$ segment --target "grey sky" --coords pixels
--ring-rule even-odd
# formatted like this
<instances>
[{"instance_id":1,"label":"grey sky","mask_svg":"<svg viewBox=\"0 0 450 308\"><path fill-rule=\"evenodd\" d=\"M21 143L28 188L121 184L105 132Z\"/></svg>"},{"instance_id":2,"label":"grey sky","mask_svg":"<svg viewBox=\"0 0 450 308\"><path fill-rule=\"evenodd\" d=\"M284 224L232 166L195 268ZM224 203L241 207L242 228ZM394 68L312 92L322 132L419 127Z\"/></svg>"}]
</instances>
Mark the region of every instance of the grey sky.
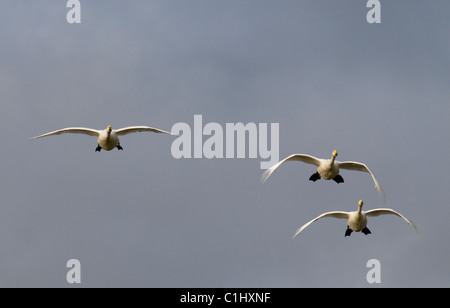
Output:
<instances>
[{"instance_id":1,"label":"grey sky","mask_svg":"<svg viewBox=\"0 0 450 308\"><path fill-rule=\"evenodd\" d=\"M0 112L2 133L0 192L0 287L73 287L66 282L66 262L73 258L81 260L81 287L450 287L449 161L450 5L447 1L382 1L382 24L367 24L365 1L265 1L261 0L81 1L81 24L66 23L66 1L0 1ZM366 162L385 190L388 203L383 206L368 174L343 170L344 185L322 180L312 184L308 179L315 167L293 161L281 166L264 185L260 184L260 159L174 159L170 152L173 137L161 134L141 133L121 137L122 151L95 153L95 137L63 134L29 142L28 138L64 127L83 126L98 129L144 124L169 131L177 121L193 125L194 114L202 114L204 123L280 123L280 159L297 152L328 159L335 148L339 151L338 159ZM344 238L346 222L330 218L317 221L292 240L295 229L322 213L334 210L354 211L362 198L366 209L389 206L415 222L420 235L396 216L373 217L369 220L370 236L356 233ZM367 260L378 259L381 264L381 285L367 284Z\"/></svg>"}]
</instances>

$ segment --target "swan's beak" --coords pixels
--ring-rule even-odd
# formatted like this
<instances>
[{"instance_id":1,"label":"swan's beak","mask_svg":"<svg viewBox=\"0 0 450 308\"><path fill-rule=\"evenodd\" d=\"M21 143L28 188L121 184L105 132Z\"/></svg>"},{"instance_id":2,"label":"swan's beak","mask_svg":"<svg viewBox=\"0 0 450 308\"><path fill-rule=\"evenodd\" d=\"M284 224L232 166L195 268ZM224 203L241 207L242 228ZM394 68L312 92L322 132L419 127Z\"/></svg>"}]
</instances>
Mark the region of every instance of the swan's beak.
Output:
<instances>
[{"instance_id":1,"label":"swan's beak","mask_svg":"<svg viewBox=\"0 0 450 308\"><path fill-rule=\"evenodd\" d=\"M337 150L334 150L332 154L334 158L335 157L338 155L338 154Z\"/></svg>"},{"instance_id":2,"label":"swan's beak","mask_svg":"<svg viewBox=\"0 0 450 308\"><path fill-rule=\"evenodd\" d=\"M359 202L359 206L362 206L363 204L363 200L360 200Z\"/></svg>"},{"instance_id":3,"label":"swan's beak","mask_svg":"<svg viewBox=\"0 0 450 308\"><path fill-rule=\"evenodd\" d=\"M111 126L108 126L107 128L107 132L110 133L112 130Z\"/></svg>"}]
</instances>

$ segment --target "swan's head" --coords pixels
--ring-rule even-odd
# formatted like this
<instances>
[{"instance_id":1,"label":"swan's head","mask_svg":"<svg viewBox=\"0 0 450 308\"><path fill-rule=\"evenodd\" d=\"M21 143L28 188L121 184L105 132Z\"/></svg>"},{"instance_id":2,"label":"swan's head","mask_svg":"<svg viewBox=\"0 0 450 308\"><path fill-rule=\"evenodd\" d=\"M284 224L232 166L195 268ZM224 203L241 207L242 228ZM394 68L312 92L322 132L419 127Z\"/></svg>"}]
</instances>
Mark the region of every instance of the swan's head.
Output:
<instances>
[{"instance_id":1,"label":"swan's head","mask_svg":"<svg viewBox=\"0 0 450 308\"><path fill-rule=\"evenodd\" d=\"M363 200L359 200L358 206L361 208L363 205Z\"/></svg>"},{"instance_id":2,"label":"swan's head","mask_svg":"<svg viewBox=\"0 0 450 308\"><path fill-rule=\"evenodd\" d=\"M107 127L107 132L110 133L111 133L112 129L112 127L110 126Z\"/></svg>"},{"instance_id":3,"label":"swan's head","mask_svg":"<svg viewBox=\"0 0 450 308\"><path fill-rule=\"evenodd\" d=\"M332 156L335 158L338 154L337 150L335 150L332 152Z\"/></svg>"}]
</instances>

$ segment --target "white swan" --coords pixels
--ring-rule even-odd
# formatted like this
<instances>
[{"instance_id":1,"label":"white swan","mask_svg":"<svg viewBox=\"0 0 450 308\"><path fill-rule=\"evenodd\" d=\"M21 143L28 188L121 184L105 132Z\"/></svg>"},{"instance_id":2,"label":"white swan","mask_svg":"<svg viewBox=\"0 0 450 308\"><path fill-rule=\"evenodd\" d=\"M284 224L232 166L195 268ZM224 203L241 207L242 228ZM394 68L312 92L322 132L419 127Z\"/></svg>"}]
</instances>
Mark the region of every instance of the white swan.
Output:
<instances>
[{"instance_id":1,"label":"white swan","mask_svg":"<svg viewBox=\"0 0 450 308\"><path fill-rule=\"evenodd\" d=\"M109 151L115 148L119 150L123 150L120 144L118 136L126 135L131 133L147 131L158 133L163 133L170 134L172 133L162 130L146 126L133 126L114 130L109 126L104 130L97 130L88 128L78 127L74 127L66 128L51 132L38 136L31 138L36 139L52 135L58 135L66 133L83 134L93 136L98 136L97 141L98 145L95 151L99 152L103 149Z\"/></svg>"},{"instance_id":2,"label":"white swan","mask_svg":"<svg viewBox=\"0 0 450 308\"><path fill-rule=\"evenodd\" d=\"M339 173L340 169L346 169L366 172L371 175L381 199L385 204L385 194L381 186L376 179L373 174L365 164L358 162L349 161L341 162L334 160L338 154L336 150L332 152L332 159L321 159L305 154L294 154L282 160L264 172L261 178L261 182L264 183L275 170L283 163L291 160L296 161L300 161L318 166L317 171L308 179L315 182L321 178L328 180L334 179L333 180L339 184L345 181Z\"/></svg>"},{"instance_id":3,"label":"white swan","mask_svg":"<svg viewBox=\"0 0 450 308\"><path fill-rule=\"evenodd\" d=\"M294 235L293 238L296 236L312 223L322 218L327 217L332 217L336 218L347 219L347 229L344 236L349 236L353 231L358 232L362 231L366 235L371 233L366 225L368 216L376 216L389 214L393 214L399 216L415 229L418 233L417 227L409 220L401 214L391 209L384 208L380 208L367 211L361 211L364 202L360 199L358 206L358 211L346 212L338 211L328 212L321 215L310 221L299 228Z\"/></svg>"}]
</instances>

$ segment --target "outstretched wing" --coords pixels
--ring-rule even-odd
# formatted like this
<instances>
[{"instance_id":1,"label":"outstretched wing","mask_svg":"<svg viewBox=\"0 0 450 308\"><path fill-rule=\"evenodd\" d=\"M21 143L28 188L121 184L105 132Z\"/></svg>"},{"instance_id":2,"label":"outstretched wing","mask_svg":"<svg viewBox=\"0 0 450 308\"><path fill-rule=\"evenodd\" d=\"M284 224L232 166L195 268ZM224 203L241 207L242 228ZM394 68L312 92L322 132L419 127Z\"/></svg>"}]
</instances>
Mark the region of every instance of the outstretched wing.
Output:
<instances>
[{"instance_id":1,"label":"outstretched wing","mask_svg":"<svg viewBox=\"0 0 450 308\"><path fill-rule=\"evenodd\" d=\"M319 219L326 217L332 217L342 219L348 219L349 214L348 212L336 211L332 211L334 212L330 212L324 213L310 221L305 224L298 229L297 230L293 237L294 238L307 227L311 224Z\"/></svg>"},{"instance_id":2,"label":"outstretched wing","mask_svg":"<svg viewBox=\"0 0 450 308\"><path fill-rule=\"evenodd\" d=\"M132 133L141 132L145 132L145 131L157 133L164 133L172 135L171 133L163 130L146 126L130 126L132 127L127 127L115 130L114 131L118 136L125 135Z\"/></svg>"},{"instance_id":3,"label":"outstretched wing","mask_svg":"<svg viewBox=\"0 0 450 308\"><path fill-rule=\"evenodd\" d=\"M58 135L66 133L81 134L83 134L93 136L97 136L101 133L99 132L101 131L88 128L78 127L69 127L71 128L66 128L51 132L38 136L32 138L32 139L36 139L52 135Z\"/></svg>"},{"instance_id":4,"label":"outstretched wing","mask_svg":"<svg viewBox=\"0 0 450 308\"><path fill-rule=\"evenodd\" d=\"M264 172L261 177L261 183L264 183L275 170L283 163L287 161L293 160L294 161L300 161L318 166L319 166L320 160L317 158L309 155L303 154L294 154L282 160Z\"/></svg>"},{"instance_id":5,"label":"outstretched wing","mask_svg":"<svg viewBox=\"0 0 450 308\"><path fill-rule=\"evenodd\" d=\"M411 222L411 221L401 214L391 209L385 208L380 208L376 209L373 209L368 211L364 211L367 216L375 216L392 214L400 217L404 220L416 230L417 233L418 231L417 227Z\"/></svg>"},{"instance_id":6,"label":"outstretched wing","mask_svg":"<svg viewBox=\"0 0 450 308\"><path fill-rule=\"evenodd\" d=\"M342 169L361 171L369 173L371 175L378 193L384 204L386 203L386 197L384 191L379 183L373 174L370 170L365 164L357 162L349 161L345 161L347 162L339 162L339 168Z\"/></svg>"}]
</instances>

